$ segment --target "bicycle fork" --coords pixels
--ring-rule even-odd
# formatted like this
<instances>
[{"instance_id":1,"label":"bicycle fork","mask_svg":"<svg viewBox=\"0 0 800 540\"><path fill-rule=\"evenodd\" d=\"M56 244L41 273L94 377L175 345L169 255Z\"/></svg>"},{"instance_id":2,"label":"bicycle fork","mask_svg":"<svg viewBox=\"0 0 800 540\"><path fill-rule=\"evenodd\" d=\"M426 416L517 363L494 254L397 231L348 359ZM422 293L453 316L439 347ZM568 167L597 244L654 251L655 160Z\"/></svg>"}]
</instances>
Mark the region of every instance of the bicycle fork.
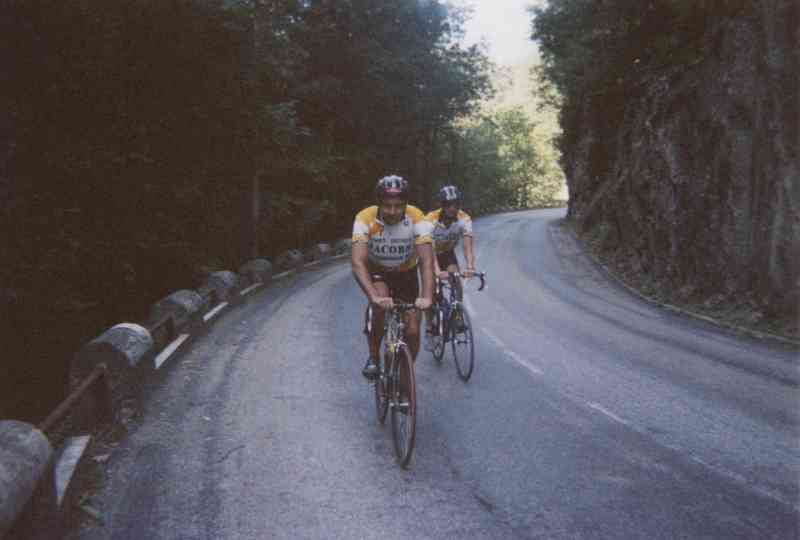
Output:
<instances>
[{"instance_id":1,"label":"bicycle fork","mask_svg":"<svg viewBox=\"0 0 800 540\"><path fill-rule=\"evenodd\" d=\"M389 402L389 408L392 409L396 408L402 411L408 408L409 404L406 402L401 402L401 377L397 359L397 351L402 344L398 344L386 352L387 357L385 374L386 380L386 395Z\"/></svg>"}]
</instances>

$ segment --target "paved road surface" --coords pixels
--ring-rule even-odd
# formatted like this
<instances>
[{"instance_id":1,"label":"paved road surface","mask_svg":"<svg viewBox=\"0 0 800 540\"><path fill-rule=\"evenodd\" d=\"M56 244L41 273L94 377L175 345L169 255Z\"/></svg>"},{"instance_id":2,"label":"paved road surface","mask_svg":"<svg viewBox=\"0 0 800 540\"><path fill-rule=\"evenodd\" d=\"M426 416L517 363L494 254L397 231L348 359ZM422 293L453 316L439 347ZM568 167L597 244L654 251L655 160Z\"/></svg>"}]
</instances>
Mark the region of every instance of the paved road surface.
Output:
<instances>
[{"instance_id":1,"label":"paved road surface","mask_svg":"<svg viewBox=\"0 0 800 540\"><path fill-rule=\"evenodd\" d=\"M106 513L106 524L82 530L81 539L405 539L520 538L653 539L657 538L782 539L798 537L800 452L798 352L743 339L642 303L606 280L556 224L564 210L507 213L476 221L478 266L488 272L490 288L480 293L468 286L466 296L476 329L477 366L469 383L458 380L449 351L440 367L423 351L417 366L419 409L417 449L408 472L394 465L389 428L376 424L370 388L359 377L367 348L359 331L364 301L344 261L286 278L226 315L165 370L148 398L141 424L110 458L108 485L92 499Z\"/></svg>"}]
</instances>

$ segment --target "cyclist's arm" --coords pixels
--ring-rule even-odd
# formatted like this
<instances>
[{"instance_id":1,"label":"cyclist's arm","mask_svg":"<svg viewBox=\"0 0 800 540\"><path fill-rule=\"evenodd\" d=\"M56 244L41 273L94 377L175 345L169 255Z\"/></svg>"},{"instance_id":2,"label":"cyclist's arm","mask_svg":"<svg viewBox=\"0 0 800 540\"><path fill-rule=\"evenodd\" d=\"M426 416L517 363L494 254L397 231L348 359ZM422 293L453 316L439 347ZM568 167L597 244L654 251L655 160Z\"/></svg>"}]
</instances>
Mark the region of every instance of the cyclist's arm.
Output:
<instances>
[{"instance_id":1,"label":"cyclist's arm","mask_svg":"<svg viewBox=\"0 0 800 540\"><path fill-rule=\"evenodd\" d=\"M356 242L352 243L351 258L352 272L360 287L371 303L375 303L376 299L380 296L374 286L371 279L367 264L368 262L368 247L366 242Z\"/></svg>"},{"instance_id":2,"label":"cyclist's arm","mask_svg":"<svg viewBox=\"0 0 800 540\"><path fill-rule=\"evenodd\" d=\"M463 246L464 256L466 264L466 269L470 271L475 271L475 263L473 249L473 237L466 235L463 238Z\"/></svg>"},{"instance_id":3,"label":"cyclist's arm","mask_svg":"<svg viewBox=\"0 0 800 540\"><path fill-rule=\"evenodd\" d=\"M441 270L438 263L438 257L436 257L435 241L432 241L431 247L434 271L434 276L438 276L440 274Z\"/></svg>"},{"instance_id":4,"label":"cyclist's arm","mask_svg":"<svg viewBox=\"0 0 800 540\"><path fill-rule=\"evenodd\" d=\"M420 260L420 267L422 275L422 288L421 297L432 301L433 291L433 277L434 261L435 257L433 255L432 243L416 244L417 253Z\"/></svg>"}]
</instances>

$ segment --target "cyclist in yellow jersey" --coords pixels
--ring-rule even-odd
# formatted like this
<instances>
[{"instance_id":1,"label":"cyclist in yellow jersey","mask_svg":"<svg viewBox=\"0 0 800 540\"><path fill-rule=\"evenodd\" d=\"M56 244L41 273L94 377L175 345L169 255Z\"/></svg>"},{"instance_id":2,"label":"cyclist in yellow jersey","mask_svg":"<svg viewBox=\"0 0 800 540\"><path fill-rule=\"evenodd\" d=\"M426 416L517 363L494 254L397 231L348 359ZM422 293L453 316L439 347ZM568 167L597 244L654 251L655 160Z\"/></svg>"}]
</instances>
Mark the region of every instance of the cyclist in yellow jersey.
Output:
<instances>
[{"instance_id":1,"label":"cyclist in yellow jersey","mask_svg":"<svg viewBox=\"0 0 800 540\"><path fill-rule=\"evenodd\" d=\"M381 308L373 310L372 330L368 335L369 357L361 373L368 379L373 380L378 373L377 364L383 332L383 310L391 307L394 299L407 303L414 303L419 310L426 310L431 306L433 283L433 254L430 222L426 220L421 210L408 204L408 182L400 176L390 175L380 179L376 186L377 205L366 208L356 215L353 228L352 247L352 270L355 278L371 305ZM414 361L419 349L419 328L420 322L418 311L406 311L406 338ZM418 267L421 272L422 292L419 291Z\"/></svg>"},{"instance_id":2,"label":"cyclist in yellow jersey","mask_svg":"<svg viewBox=\"0 0 800 540\"><path fill-rule=\"evenodd\" d=\"M445 279L448 272L459 272L459 267L455 249L459 242L463 237L463 250L466 267L462 273L465 278L473 275L475 268L475 263L473 251L473 235L471 217L461 209L462 196L458 188L452 185L446 185L440 189L438 196L441 207L428 213L426 218L433 226L433 239L435 255L434 260L434 271L436 276ZM464 295L457 280L457 293L459 300ZM430 313L427 317L429 335L432 330Z\"/></svg>"}]
</instances>

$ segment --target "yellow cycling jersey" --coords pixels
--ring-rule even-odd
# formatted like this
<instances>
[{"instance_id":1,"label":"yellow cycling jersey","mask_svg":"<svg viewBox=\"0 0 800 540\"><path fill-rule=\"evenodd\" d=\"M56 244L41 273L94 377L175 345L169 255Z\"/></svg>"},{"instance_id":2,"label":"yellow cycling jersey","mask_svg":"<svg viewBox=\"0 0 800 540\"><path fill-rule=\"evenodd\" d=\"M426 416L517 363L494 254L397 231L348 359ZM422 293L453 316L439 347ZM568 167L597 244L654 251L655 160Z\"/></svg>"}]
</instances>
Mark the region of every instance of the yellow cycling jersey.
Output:
<instances>
[{"instance_id":1,"label":"yellow cycling jersey","mask_svg":"<svg viewBox=\"0 0 800 540\"><path fill-rule=\"evenodd\" d=\"M460 239L464 236L473 236L471 218L465 211L459 210L455 218L449 225L445 225L442 221L442 208L429 212L426 216L426 220L430 222L433 228L432 234L436 253L440 253L453 250L457 246Z\"/></svg>"},{"instance_id":2,"label":"yellow cycling jersey","mask_svg":"<svg viewBox=\"0 0 800 540\"><path fill-rule=\"evenodd\" d=\"M354 222L352 239L353 243L363 242L368 244L369 263L391 270L404 271L415 268L418 259L415 246L432 242L431 233L431 223L425 219L423 212L415 206L407 205L404 217L397 224L391 225L386 224L380 219L378 206L372 206L364 209L357 214Z\"/></svg>"}]
</instances>

